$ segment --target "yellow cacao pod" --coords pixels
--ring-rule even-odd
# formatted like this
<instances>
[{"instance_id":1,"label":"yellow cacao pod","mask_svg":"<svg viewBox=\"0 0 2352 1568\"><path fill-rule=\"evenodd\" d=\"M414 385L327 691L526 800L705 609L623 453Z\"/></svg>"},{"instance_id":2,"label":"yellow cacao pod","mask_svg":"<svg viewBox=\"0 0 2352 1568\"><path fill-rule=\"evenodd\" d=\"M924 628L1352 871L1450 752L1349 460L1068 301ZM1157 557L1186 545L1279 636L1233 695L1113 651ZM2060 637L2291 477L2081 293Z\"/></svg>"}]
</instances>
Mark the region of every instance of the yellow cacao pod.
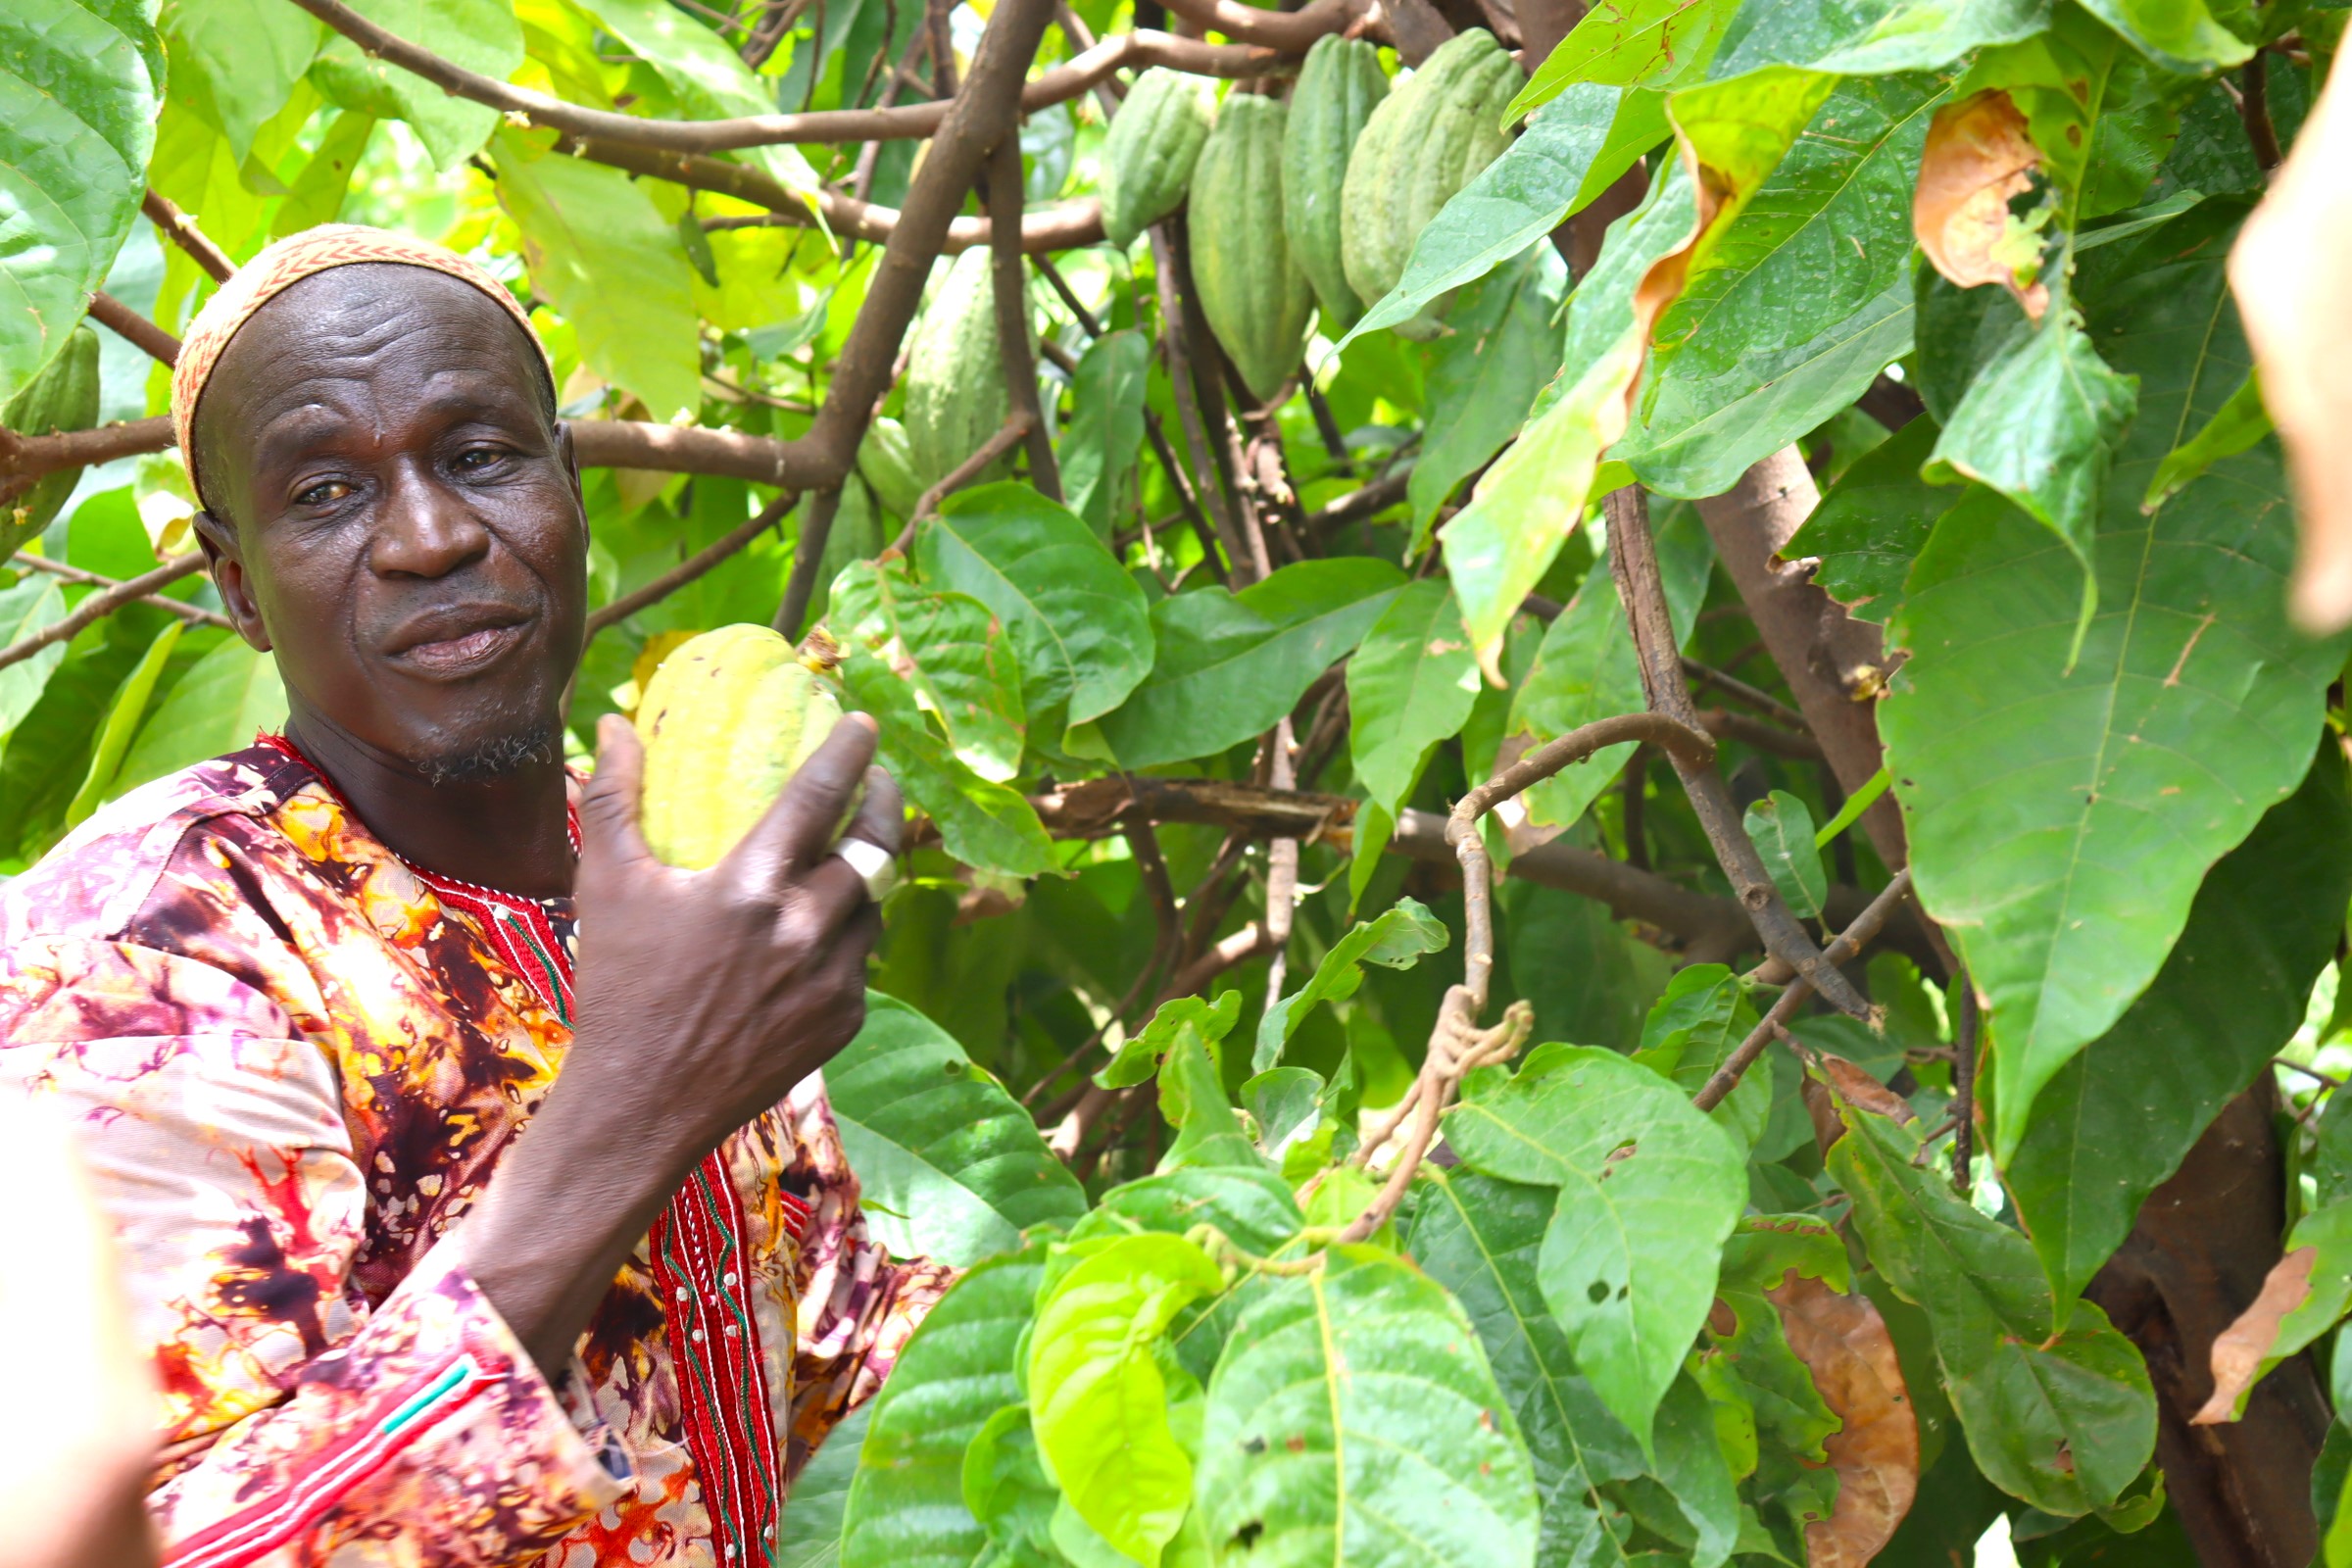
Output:
<instances>
[{"instance_id":1,"label":"yellow cacao pod","mask_svg":"<svg viewBox=\"0 0 2352 1568\"><path fill-rule=\"evenodd\" d=\"M795 772L827 737L844 713L818 673L816 655L805 662L786 639L763 625L736 623L700 634L673 651L648 681L634 721L646 752L640 814L643 833L656 856L672 866L700 870L721 859L771 806Z\"/></svg>"}]
</instances>

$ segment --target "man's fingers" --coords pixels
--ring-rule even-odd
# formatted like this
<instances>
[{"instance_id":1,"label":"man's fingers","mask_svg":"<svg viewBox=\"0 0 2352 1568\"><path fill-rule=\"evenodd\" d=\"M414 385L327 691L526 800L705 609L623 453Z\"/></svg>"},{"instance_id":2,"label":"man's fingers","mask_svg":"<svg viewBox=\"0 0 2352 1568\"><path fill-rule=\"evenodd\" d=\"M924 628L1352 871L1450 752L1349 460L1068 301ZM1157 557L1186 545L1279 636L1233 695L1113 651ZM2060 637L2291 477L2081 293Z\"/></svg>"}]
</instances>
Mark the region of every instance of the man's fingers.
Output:
<instances>
[{"instance_id":1,"label":"man's fingers","mask_svg":"<svg viewBox=\"0 0 2352 1568\"><path fill-rule=\"evenodd\" d=\"M583 843L583 858L591 857L612 862L626 862L653 858L640 829L639 811L644 764L644 749L630 722L615 712L602 716L597 728L598 760L594 774L582 791L578 808Z\"/></svg>"},{"instance_id":2,"label":"man's fingers","mask_svg":"<svg viewBox=\"0 0 2352 1568\"><path fill-rule=\"evenodd\" d=\"M880 766L868 766L864 774L864 795L857 814L844 836L858 838L873 844L895 856L899 852L903 839L905 810L902 793L891 775Z\"/></svg>"},{"instance_id":3,"label":"man's fingers","mask_svg":"<svg viewBox=\"0 0 2352 1568\"><path fill-rule=\"evenodd\" d=\"M788 782L777 800L729 856L726 864L755 886L776 888L790 870L813 865L827 854L876 748L877 726L870 716L860 713L847 715Z\"/></svg>"}]
</instances>

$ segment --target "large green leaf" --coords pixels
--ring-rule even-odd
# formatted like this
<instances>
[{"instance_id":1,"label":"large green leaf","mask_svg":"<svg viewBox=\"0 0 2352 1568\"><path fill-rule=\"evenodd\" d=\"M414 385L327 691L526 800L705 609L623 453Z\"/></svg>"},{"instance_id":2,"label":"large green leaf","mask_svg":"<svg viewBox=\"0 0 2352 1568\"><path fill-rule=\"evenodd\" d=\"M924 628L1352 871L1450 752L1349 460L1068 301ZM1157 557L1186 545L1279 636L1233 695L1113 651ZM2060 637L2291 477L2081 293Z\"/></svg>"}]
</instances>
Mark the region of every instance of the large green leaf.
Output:
<instances>
[{"instance_id":1,"label":"large green leaf","mask_svg":"<svg viewBox=\"0 0 2352 1568\"><path fill-rule=\"evenodd\" d=\"M144 717L149 703L177 643L188 627L186 620L172 619L157 632L140 659L117 690L98 729L88 770L65 812L64 825L70 829L87 818L104 799L109 785Z\"/></svg>"},{"instance_id":2,"label":"large green leaf","mask_svg":"<svg viewBox=\"0 0 2352 1568\"><path fill-rule=\"evenodd\" d=\"M2334 952L2352 883L2352 811L2341 756L2331 744L2324 749L2295 796L2270 809L2247 839L2216 864L2196 893L2184 931L2152 984L2111 1029L2063 1066L2043 1090L2022 1142L2002 1176L2064 1308L2128 1234L2143 1200L2174 1171L2217 1113L2262 1072L2303 1020L2312 985Z\"/></svg>"},{"instance_id":3,"label":"large green leaf","mask_svg":"<svg viewBox=\"0 0 2352 1568\"><path fill-rule=\"evenodd\" d=\"M12 0L0 9L0 402L12 397L64 349L93 291L104 279L139 210L163 93L155 32L135 7L79 0Z\"/></svg>"},{"instance_id":4,"label":"large green leaf","mask_svg":"<svg viewBox=\"0 0 2352 1568\"><path fill-rule=\"evenodd\" d=\"M1639 664L1613 575L1605 557L1588 572L1574 599L1547 628L1529 672L1513 698L1506 733L1541 744L1603 717L1642 710L1645 705ZM1678 639L1689 639L1714 564L1712 546L1693 508L1677 507L1656 519L1657 551L1671 620ZM1630 742L1597 750L1591 758L1529 790L1525 806L1533 821L1572 825L1617 775L1636 748Z\"/></svg>"},{"instance_id":5,"label":"large green leaf","mask_svg":"<svg viewBox=\"0 0 2352 1568\"><path fill-rule=\"evenodd\" d=\"M968 1568L987 1541L963 1500L962 1478L966 1446L996 1411L1022 1398L1015 1348L1029 1326L1045 1257L1043 1247L976 1266L931 1309L900 1353L872 1407L872 1413L844 1513L840 1560L844 1568Z\"/></svg>"},{"instance_id":6,"label":"large green leaf","mask_svg":"<svg viewBox=\"0 0 2352 1568\"><path fill-rule=\"evenodd\" d=\"M1346 1563L1352 1568L1533 1568L1539 1535L1539 1504L1528 1459L1479 1340L1443 1287L1392 1254L1365 1246L1335 1249L1310 1272L1277 1280L1241 1319L1210 1382L1195 1499L1218 1563L1265 1568Z\"/></svg>"},{"instance_id":7,"label":"large green leaf","mask_svg":"<svg viewBox=\"0 0 2352 1568\"><path fill-rule=\"evenodd\" d=\"M1216 754L1272 728L1330 663L1349 653L1387 607L1405 579L1393 565L1369 557L1346 557L1292 564L1235 595L1215 586L1185 593L1152 606L1151 621L1156 656L1152 671L1119 709L1102 718L1101 730L1124 766L1136 769Z\"/></svg>"},{"instance_id":8,"label":"large green leaf","mask_svg":"<svg viewBox=\"0 0 2352 1568\"><path fill-rule=\"evenodd\" d=\"M778 1522L779 1535L773 1568L833 1568L841 1561L841 1534L847 1503L874 1405L869 1400L834 1427L792 1482L787 1507Z\"/></svg>"},{"instance_id":9,"label":"large green leaf","mask_svg":"<svg viewBox=\"0 0 2352 1568\"><path fill-rule=\"evenodd\" d=\"M2197 75L2216 68L2237 65L2253 54L2252 46L2220 24L2203 0L2083 0L2084 8L2166 70Z\"/></svg>"},{"instance_id":10,"label":"large green leaf","mask_svg":"<svg viewBox=\"0 0 2352 1568\"><path fill-rule=\"evenodd\" d=\"M1471 1168L1505 1180L1558 1187L1561 1195L1542 1250L1540 1277L1544 1298L1564 1325L1577 1359L1605 1406L1646 1444L1654 1412L1704 1318L1715 1288L1717 1257L1747 1198L1743 1154L1722 1127L1691 1106L1684 1091L1653 1071L1600 1047L1554 1047L1501 1090L1455 1107L1445 1121L1447 1142Z\"/></svg>"},{"instance_id":11,"label":"large green leaf","mask_svg":"<svg viewBox=\"0 0 2352 1568\"><path fill-rule=\"evenodd\" d=\"M970 595L991 609L1010 631L1018 650L1026 708L1040 722L1066 710L1065 725L1090 721L1119 707L1152 666L1152 632L1143 593L1085 521L1023 484L998 483L958 493L917 534L917 560L926 581Z\"/></svg>"},{"instance_id":12,"label":"large green leaf","mask_svg":"<svg viewBox=\"0 0 2352 1568\"><path fill-rule=\"evenodd\" d=\"M2048 24L2052 0L1745 0L1725 29L1708 73L1724 79L1776 64L1860 76L1940 69L1984 46L2021 40L2040 32Z\"/></svg>"},{"instance_id":13,"label":"large green leaf","mask_svg":"<svg viewBox=\"0 0 2352 1568\"><path fill-rule=\"evenodd\" d=\"M1726 490L1750 464L1805 434L1860 393L1885 367L1911 347L1911 195L1927 128L1949 84L1937 75L1907 74L1840 81L1660 318L1639 423L1615 451L1646 483L1666 494L1706 497Z\"/></svg>"},{"instance_id":14,"label":"large green leaf","mask_svg":"<svg viewBox=\"0 0 2352 1568\"><path fill-rule=\"evenodd\" d=\"M828 620L839 641L861 646L885 662L906 687L915 704L940 721L956 758L982 778L1001 783L1017 772L1026 729L1023 671L1013 641L988 604L960 591L927 591L896 562L854 561L838 577L830 590Z\"/></svg>"},{"instance_id":15,"label":"large green leaf","mask_svg":"<svg viewBox=\"0 0 2352 1568\"><path fill-rule=\"evenodd\" d=\"M260 731L279 729L287 715L287 702L273 655L256 651L232 635L204 655L172 688L139 732L113 782L110 793L120 793L163 775L250 745Z\"/></svg>"},{"instance_id":16,"label":"large green leaf","mask_svg":"<svg viewBox=\"0 0 2352 1568\"><path fill-rule=\"evenodd\" d=\"M774 114L779 108L771 86L754 74L718 32L665 0L590 0L584 8L659 73L687 118L706 119ZM812 200L820 182L803 154L792 144L779 144L753 149L744 154L786 187Z\"/></svg>"},{"instance_id":17,"label":"large green leaf","mask_svg":"<svg viewBox=\"0 0 2352 1568\"><path fill-rule=\"evenodd\" d=\"M1629 3L1589 10L1536 71L1505 113L1510 121L1580 83L1588 82L1621 86L1667 83L1690 78L1703 72L1738 6L1736 0L1633 0Z\"/></svg>"},{"instance_id":18,"label":"large green leaf","mask_svg":"<svg viewBox=\"0 0 2352 1568\"><path fill-rule=\"evenodd\" d=\"M277 114L311 65L327 32L316 18L280 0L165 0L157 19L171 60L171 95L189 104L227 137L233 159L241 163L251 149L258 128Z\"/></svg>"},{"instance_id":19,"label":"large green leaf","mask_svg":"<svg viewBox=\"0 0 2352 1568\"><path fill-rule=\"evenodd\" d=\"M1018 1248L1022 1231L1041 1223L1067 1225L1087 1211L1082 1189L1044 1142L1028 1112L931 1020L902 1001L869 990L865 1023L856 1039L825 1067L826 1088L873 1232L895 1254L931 1256L960 1267Z\"/></svg>"},{"instance_id":20,"label":"large green leaf","mask_svg":"<svg viewBox=\"0 0 2352 1568\"><path fill-rule=\"evenodd\" d=\"M542 136L501 128L489 142L500 201L519 228L533 287L573 326L582 363L596 374L638 396L658 421L698 408L701 397L699 320L692 293L692 271L674 225L663 219L645 190L618 170L544 150Z\"/></svg>"},{"instance_id":21,"label":"large green leaf","mask_svg":"<svg viewBox=\"0 0 2352 1568\"><path fill-rule=\"evenodd\" d=\"M13 586L0 591L0 647L12 646L63 618L68 611L58 580L26 570ZM61 641L0 669L0 736L5 736L35 707L50 676L66 657L67 645Z\"/></svg>"},{"instance_id":22,"label":"large green leaf","mask_svg":"<svg viewBox=\"0 0 2352 1568\"><path fill-rule=\"evenodd\" d=\"M1994 1014L1995 1144L2005 1159L2019 1147L2039 1088L2077 1052L2106 1031L2153 977L2180 931L2204 872L2302 779L2342 643L2314 643L2286 625L2282 590L2293 553L2292 520L2275 445L2223 460L2150 518L2137 506L2151 469L2243 381L2248 360L2222 271L2235 210L2210 209L2110 251L2128 270L2100 291L2090 327L2116 368L2141 377L2140 414L2127 435L2101 514L2099 609L2071 671L2067 668L2079 602L2074 566L2050 533L2012 508L1967 504L1938 523L1911 575L1893 640L1911 651L1879 713L1923 904L1954 939Z\"/></svg>"},{"instance_id":23,"label":"large green leaf","mask_svg":"<svg viewBox=\"0 0 2352 1568\"><path fill-rule=\"evenodd\" d=\"M1425 387L1425 445L1408 480L1407 498L1418 542L1429 522L1463 478L1476 471L1509 441L1541 389L1559 368L1558 338L1551 325L1567 288L1566 267L1548 244L1532 246L1518 261L1464 288L1445 311L1444 323L1449 334L1431 346Z\"/></svg>"},{"instance_id":24,"label":"large green leaf","mask_svg":"<svg viewBox=\"0 0 2352 1568\"><path fill-rule=\"evenodd\" d=\"M412 126L439 169L450 170L480 150L499 122L496 110L460 97L365 52L348 39L333 35L320 53L313 76L333 99L380 119L402 119ZM511 0L348 0L354 10L397 35L462 67L500 81L510 77L524 60L523 39Z\"/></svg>"},{"instance_id":25,"label":"large green leaf","mask_svg":"<svg viewBox=\"0 0 2352 1568\"><path fill-rule=\"evenodd\" d=\"M1344 1000L1354 995L1362 982L1365 962L1396 970L1411 967L1422 956L1443 950L1450 939L1446 927L1414 899L1404 898L1370 921L1358 922L1330 949L1304 985L1268 1006L1261 1018L1252 1054L1251 1071L1264 1072L1273 1067L1309 1009L1319 1002Z\"/></svg>"},{"instance_id":26,"label":"large green leaf","mask_svg":"<svg viewBox=\"0 0 2352 1568\"><path fill-rule=\"evenodd\" d=\"M1449 588L1443 580L1419 579L1402 589L1373 623L1348 664L1346 677L1349 706L1349 745L1356 777L1371 799L1392 815L1413 787L1435 746L1462 729L1479 694L1479 676L1462 629L1459 609Z\"/></svg>"},{"instance_id":27,"label":"large green leaf","mask_svg":"<svg viewBox=\"0 0 2352 1568\"><path fill-rule=\"evenodd\" d=\"M1463 1171L1434 1171L1411 1227L1409 1250L1422 1266L1459 1300L1476 1329L1528 1447L1544 1513L1538 1562L1567 1564L1596 1550L1604 1562L1618 1555L1591 1497L1593 1487L1644 1473L1644 1460L1630 1432L1607 1411L1578 1368L1562 1327L1544 1305L1538 1282L1538 1255L1556 1201L1552 1192Z\"/></svg>"},{"instance_id":28,"label":"large green leaf","mask_svg":"<svg viewBox=\"0 0 2352 1568\"><path fill-rule=\"evenodd\" d=\"M1151 344L1139 331L1113 330L1089 345L1079 361L1073 380L1071 420L1057 442L1056 453L1069 505L1100 537L1109 536L1115 509L1125 506L1125 480L1134 471L1144 440L1145 391L1151 360Z\"/></svg>"},{"instance_id":29,"label":"large green leaf","mask_svg":"<svg viewBox=\"0 0 2352 1568\"><path fill-rule=\"evenodd\" d=\"M1887 1119L1842 1104L1845 1133L1830 1151L1829 1168L1854 1201L1854 1215L1873 1262L1901 1296L1928 1313L1944 1381L1978 1465L1997 1486L2043 1511L2072 1517L2113 1503L2143 1469L2154 1447L2157 1404L2140 1354L2090 1302L2078 1304L2072 1327L2058 1331L2047 1285L2025 1236L1988 1218L1952 1193L1942 1174L1916 1166L1917 1136Z\"/></svg>"},{"instance_id":30,"label":"large green leaf","mask_svg":"<svg viewBox=\"0 0 2352 1568\"><path fill-rule=\"evenodd\" d=\"M1155 1351L1161 1336L1181 1308L1223 1286L1217 1267L1192 1241L1146 1232L1070 1245L1071 1265L1043 1293L1027 1350L1025 1379L1039 1449L1071 1505L1108 1544L1146 1568L1155 1568L1191 1504L1195 1468L1171 1425L1166 1385Z\"/></svg>"},{"instance_id":31,"label":"large green leaf","mask_svg":"<svg viewBox=\"0 0 2352 1568\"><path fill-rule=\"evenodd\" d=\"M1019 875L1038 875L1055 863L1054 847L1032 806L1018 792L977 775L931 730L908 686L890 665L860 648L851 647L838 672L856 707L874 715L880 726L877 757L905 791L908 802L934 819L948 853L970 866Z\"/></svg>"},{"instance_id":32,"label":"large green leaf","mask_svg":"<svg viewBox=\"0 0 2352 1568\"><path fill-rule=\"evenodd\" d=\"M1951 488L1930 485L1918 475L1937 438L1937 426L1923 416L1860 458L1827 492L1783 552L1787 559L1818 558L1812 580L1857 619L1884 623L1900 604L1904 581L1936 521L1959 498Z\"/></svg>"},{"instance_id":33,"label":"large green leaf","mask_svg":"<svg viewBox=\"0 0 2352 1568\"><path fill-rule=\"evenodd\" d=\"M1758 1017L1741 982L1722 963L1696 963L1677 971L1644 1018L1635 1060L1673 1081L1685 1094L1695 1095L1757 1025ZM1751 1070L1709 1115L1736 1135L1743 1148L1752 1147L1765 1130L1774 1099L1770 1072Z\"/></svg>"}]
</instances>

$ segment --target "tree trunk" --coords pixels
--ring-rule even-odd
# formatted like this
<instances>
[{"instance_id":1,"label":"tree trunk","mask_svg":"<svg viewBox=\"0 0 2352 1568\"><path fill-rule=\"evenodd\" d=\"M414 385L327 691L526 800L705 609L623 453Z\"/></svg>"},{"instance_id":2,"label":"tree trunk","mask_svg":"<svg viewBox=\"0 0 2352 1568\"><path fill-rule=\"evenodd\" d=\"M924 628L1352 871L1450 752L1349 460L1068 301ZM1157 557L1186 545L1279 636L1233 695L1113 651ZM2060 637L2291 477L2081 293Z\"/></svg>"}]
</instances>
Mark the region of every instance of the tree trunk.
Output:
<instances>
[{"instance_id":1,"label":"tree trunk","mask_svg":"<svg viewBox=\"0 0 2352 1568\"><path fill-rule=\"evenodd\" d=\"M2278 1093L2267 1071L2254 1088L2230 1102L2189 1153L2179 1172L2146 1200L2131 1237L2085 1292L2138 1347L2147 1360L2159 1404L2158 1457L2173 1505L2205 1568L2306 1568L2319 1547L2309 1494L2312 1469L2330 1418L2309 1356L2290 1357L2255 1386L2240 1422L2202 1428L2188 1422L2212 1392L2212 1342L2255 1298L2281 1251L2286 1167L2277 1132Z\"/></svg>"}]
</instances>

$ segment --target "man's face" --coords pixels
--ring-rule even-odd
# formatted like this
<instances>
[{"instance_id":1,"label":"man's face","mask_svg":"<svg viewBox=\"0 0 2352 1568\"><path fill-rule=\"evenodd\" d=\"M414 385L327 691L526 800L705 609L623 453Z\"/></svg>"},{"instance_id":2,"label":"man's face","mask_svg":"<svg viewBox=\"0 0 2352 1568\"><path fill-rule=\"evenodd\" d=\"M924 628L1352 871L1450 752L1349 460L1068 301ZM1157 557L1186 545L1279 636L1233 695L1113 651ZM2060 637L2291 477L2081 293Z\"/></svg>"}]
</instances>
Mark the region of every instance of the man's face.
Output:
<instances>
[{"instance_id":1,"label":"man's face","mask_svg":"<svg viewBox=\"0 0 2352 1568\"><path fill-rule=\"evenodd\" d=\"M490 775L556 745L562 693L582 649L587 530L567 434L546 410L535 351L505 311L464 281L399 264L334 268L294 284L255 314L226 349L200 401L195 436L209 514L199 518L228 612L250 644L275 652L299 731L336 731L382 758L441 778Z\"/></svg>"}]
</instances>

